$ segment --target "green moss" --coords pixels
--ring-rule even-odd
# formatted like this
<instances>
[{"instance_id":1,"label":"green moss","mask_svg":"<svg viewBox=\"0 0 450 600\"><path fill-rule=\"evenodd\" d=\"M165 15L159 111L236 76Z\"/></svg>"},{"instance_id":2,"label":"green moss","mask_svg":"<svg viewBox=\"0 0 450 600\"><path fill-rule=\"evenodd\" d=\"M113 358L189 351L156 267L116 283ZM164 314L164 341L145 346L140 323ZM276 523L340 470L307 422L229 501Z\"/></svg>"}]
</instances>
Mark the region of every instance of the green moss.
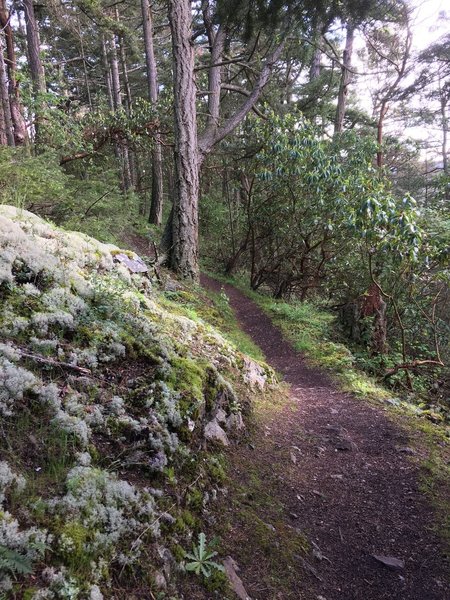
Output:
<instances>
[{"instance_id":1,"label":"green moss","mask_svg":"<svg viewBox=\"0 0 450 600\"><path fill-rule=\"evenodd\" d=\"M174 557L177 562L181 563L185 558L186 551L185 550L180 544L172 544L171 546L171 550Z\"/></svg>"},{"instance_id":2,"label":"green moss","mask_svg":"<svg viewBox=\"0 0 450 600\"><path fill-rule=\"evenodd\" d=\"M61 535L66 537L70 545L67 550L63 551L63 553L70 564L77 565L80 561L85 560L85 543L90 537L91 533L78 521L70 521L63 526L60 532Z\"/></svg>"},{"instance_id":3,"label":"green moss","mask_svg":"<svg viewBox=\"0 0 450 600\"><path fill-rule=\"evenodd\" d=\"M186 533L191 532L197 528L199 524L198 520L191 511L185 509L181 513L177 518L173 526L175 531L181 533Z\"/></svg>"},{"instance_id":4,"label":"green moss","mask_svg":"<svg viewBox=\"0 0 450 600\"><path fill-rule=\"evenodd\" d=\"M204 390L207 379L207 371L209 364L207 361L199 359L196 360L186 357L173 356L170 361L171 369L169 374L166 379L166 383L175 391L181 394L179 402L179 409L182 417L189 417L195 420L199 417L201 408L204 404L205 399ZM185 432L189 439L188 432Z\"/></svg>"},{"instance_id":5,"label":"green moss","mask_svg":"<svg viewBox=\"0 0 450 600\"><path fill-rule=\"evenodd\" d=\"M207 591L214 593L214 592L219 592L223 593L222 598L224 598L224 595L229 593L230 591L227 575L223 572L217 569L214 569L211 574L209 578L203 577L202 580L203 585Z\"/></svg>"},{"instance_id":6,"label":"green moss","mask_svg":"<svg viewBox=\"0 0 450 600\"><path fill-rule=\"evenodd\" d=\"M199 489L195 488L188 493L187 498L187 504L192 510L197 512L201 510L203 505L203 493Z\"/></svg>"},{"instance_id":7,"label":"green moss","mask_svg":"<svg viewBox=\"0 0 450 600\"><path fill-rule=\"evenodd\" d=\"M215 455L209 457L206 464L208 474L212 481L219 484L223 484L226 480L225 459L223 455Z\"/></svg>"},{"instance_id":8,"label":"green moss","mask_svg":"<svg viewBox=\"0 0 450 600\"><path fill-rule=\"evenodd\" d=\"M263 361L264 356L261 350L240 327L233 310L230 308L228 299L225 293L218 294L200 287L194 287L174 292L164 292L160 298L160 302L171 311L199 322L203 321L215 328L238 350L258 360Z\"/></svg>"}]
</instances>

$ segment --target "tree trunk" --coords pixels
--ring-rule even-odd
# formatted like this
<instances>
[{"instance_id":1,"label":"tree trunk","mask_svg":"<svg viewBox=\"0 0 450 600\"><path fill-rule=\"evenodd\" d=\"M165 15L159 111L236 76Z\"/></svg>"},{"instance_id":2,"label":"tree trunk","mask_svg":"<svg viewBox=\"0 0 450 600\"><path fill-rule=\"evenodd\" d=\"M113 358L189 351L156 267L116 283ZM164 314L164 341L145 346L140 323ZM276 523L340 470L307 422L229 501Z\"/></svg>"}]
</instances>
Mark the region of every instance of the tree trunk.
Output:
<instances>
[{"instance_id":1,"label":"tree trunk","mask_svg":"<svg viewBox=\"0 0 450 600\"><path fill-rule=\"evenodd\" d=\"M11 115L14 131L14 141L16 146L23 145L28 143L28 134L25 121L23 115L23 107L20 99L19 86L16 76L16 61L13 31L10 24L10 15L5 0L0 0L0 25L5 34L6 48L6 64L8 79L8 86Z\"/></svg>"},{"instance_id":2,"label":"tree trunk","mask_svg":"<svg viewBox=\"0 0 450 600\"><path fill-rule=\"evenodd\" d=\"M169 0L169 19L172 35L175 138L175 190L173 208L173 243L170 260L171 267L181 276L195 281L199 280L198 251L198 205L199 183L199 156L197 138L196 99L196 89L194 73L194 48L191 42L192 32L191 22L192 17L190 0Z\"/></svg>"},{"instance_id":3,"label":"tree trunk","mask_svg":"<svg viewBox=\"0 0 450 600\"><path fill-rule=\"evenodd\" d=\"M172 37L175 133L175 189L173 207L173 242L170 260L171 267L182 277L197 280L199 276L198 257L198 215L199 173L202 162L213 147L231 133L242 122L258 101L284 48L287 37L287 30L281 41L266 59L259 76L241 106L220 126L210 122L201 136L197 138L196 89L194 73L194 47L192 41L192 16L190 0L169 0L169 19Z\"/></svg>"},{"instance_id":4,"label":"tree trunk","mask_svg":"<svg viewBox=\"0 0 450 600\"><path fill-rule=\"evenodd\" d=\"M37 22L35 17L33 0L23 0L23 5L25 14L27 45L27 49L29 61L30 72L35 96L46 92L46 84L44 68L41 60L40 51L40 40Z\"/></svg>"},{"instance_id":5,"label":"tree trunk","mask_svg":"<svg viewBox=\"0 0 450 600\"><path fill-rule=\"evenodd\" d=\"M2 103L0 101L0 147L6 146L8 145L8 141L6 133L6 130L5 117Z\"/></svg>"},{"instance_id":6,"label":"tree trunk","mask_svg":"<svg viewBox=\"0 0 450 600\"><path fill-rule=\"evenodd\" d=\"M151 201L149 217L149 222L156 225L161 225L162 221L163 197L163 179L162 156L161 140L159 130L155 129L154 146L151 153L152 165L152 178ZM154 50L153 35L153 21L151 9L148 0L141 0L141 4L143 20L144 42L146 59L148 92L149 98L153 105L157 104L158 96L157 68Z\"/></svg>"},{"instance_id":7,"label":"tree trunk","mask_svg":"<svg viewBox=\"0 0 450 600\"><path fill-rule=\"evenodd\" d=\"M314 35L313 40L314 45L312 58L309 73L309 81L310 83L319 78L321 73L320 69L321 65L322 52L319 46L319 42L321 38L322 30L322 23L319 21L316 27Z\"/></svg>"},{"instance_id":8,"label":"tree trunk","mask_svg":"<svg viewBox=\"0 0 450 600\"><path fill-rule=\"evenodd\" d=\"M439 78L440 109L441 114L442 132L442 156L443 170L446 175L448 172L448 131L449 121L447 113L448 93L443 85L440 76ZM448 199L448 191L446 196Z\"/></svg>"},{"instance_id":9,"label":"tree trunk","mask_svg":"<svg viewBox=\"0 0 450 600\"><path fill-rule=\"evenodd\" d=\"M8 87L6 71L4 59L3 36L0 32L0 94L3 111L3 118L6 141L8 146L15 146L14 133L11 115L11 110L8 91Z\"/></svg>"},{"instance_id":10,"label":"tree trunk","mask_svg":"<svg viewBox=\"0 0 450 600\"><path fill-rule=\"evenodd\" d=\"M116 39L114 34L111 34L108 39L109 45L109 60L111 75L112 89L113 105L115 110L118 110L122 105L122 98L120 81L119 68L119 63L118 56Z\"/></svg>"},{"instance_id":11,"label":"tree trunk","mask_svg":"<svg viewBox=\"0 0 450 600\"><path fill-rule=\"evenodd\" d=\"M383 100L381 104L380 109L377 125L377 142L378 146L377 157L377 167L381 169L383 166L383 152L382 148L383 138L384 120L386 115L388 111L388 105L387 101Z\"/></svg>"},{"instance_id":12,"label":"tree trunk","mask_svg":"<svg viewBox=\"0 0 450 600\"><path fill-rule=\"evenodd\" d=\"M110 67L108 58L107 43L104 35L102 38L102 54L104 74L105 81L107 92L108 104L111 111L114 109L114 101L112 89L112 80Z\"/></svg>"},{"instance_id":13,"label":"tree trunk","mask_svg":"<svg viewBox=\"0 0 450 600\"><path fill-rule=\"evenodd\" d=\"M123 85L125 92L125 104L127 115L131 118L132 112L132 99L131 88L129 80L124 38L121 36L119 43L120 59L122 70ZM134 150L130 146L126 140L123 144L124 150L125 162L125 166L127 170L127 179L130 181L127 189L136 187L136 182L137 178L136 171L136 163ZM118 12L116 7L116 19L119 20Z\"/></svg>"},{"instance_id":14,"label":"tree trunk","mask_svg":"<svg viewBox=\"0 0 450 600\"><path fill-rule=\"evenodd\" d=\"M92 111L93 106L91 94L87 69L86 62L84 43L83 36L81 29L79 17L77 14L77 31L80 43L81 54L83 67L83 72L86 91L89 107Z\"/></svg>"},{"instance_id":15,"label":"tree trunk","mask_svg":"<svg viewBox=\"0 0 450 600\"><path fill-rule=\"evenodd\" d=\"M353 49L355 27L351 22L347 24L346 33L346 43L343 55L343 61L341 71L341 78L338 96L338 102L336 112L334 128L334 133L337 134L342 132L344 119L346 110L348 88L351 81L351 71L350 71Z\"/></svg>"}]
</instances>

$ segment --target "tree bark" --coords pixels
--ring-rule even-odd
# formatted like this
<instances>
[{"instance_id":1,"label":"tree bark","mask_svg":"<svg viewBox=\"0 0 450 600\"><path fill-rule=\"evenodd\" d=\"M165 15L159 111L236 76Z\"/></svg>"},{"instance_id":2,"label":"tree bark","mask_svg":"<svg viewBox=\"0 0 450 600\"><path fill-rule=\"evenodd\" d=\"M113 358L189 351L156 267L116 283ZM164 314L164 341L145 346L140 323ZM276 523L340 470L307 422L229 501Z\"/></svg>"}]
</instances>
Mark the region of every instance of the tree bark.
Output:
<instances>
[{"instance_id":1,"label":"tree bark","mask_svg":"<svg viewBox=\"0 0 450 600\"><path fill-rule=\"evenodd\" d=\"M28 144L28 133L23 115L23 107L20 98L19 83L16 77L16 61L13 30L10 24L10 15L5 0L0 0L0 25L4 32L6 45L6 66L8 78L8 86L11 115L14 131L14 141L16 146Z\"/></svg>"},{"instance_id":2,"label":"tree bark","mask_svg":"<svg viewBox=\"0 0 450 600\"><path fill-rule=\"evenodd\" d=\"M378 146L377 157L377 167L381 169L383 166L383 152L382 148L383 138L384 124L384 120L388 112L388 105L387 100L383 100L381 104L377 124L377 142Z\"/></svg>"},{"instance_id":3,"label":"tree bark","mask_svg":"<svg viewBox=\"0 0 450 600\"><path fill-rule=\"evenodd\" d=\"M171 268L182 277L197 280L199 275L198 256L198 215L199 173L202 162L213 147L233 131L254 107L261 95L284 48L287 32L282 36L282 40L267 58L251 91L240 107L219 127L208 125L201 136L197 138L196 93L194 70L194 49L192 41L192 16L190 0L169 0L169 19L172 37L175 133L175 188L173 208L173 242L171 250L170 262Z\"/></svg>"},{"instance_id":4,"label":"tree bark","mask_svg":"<svg viewBox=\"0 0 450 600\"><path fill-rule=\"evenodd\" d=\"M119 63L118 56L116 39L114 34L110 34L108 41L109 49L109 60L111 75L112 89L113 105L115 110L118 110L122 105L122 99L120 79L119 70Z\"/></svg>"},{"instance_id":5,"label":"tree bark","mask_svg":"<svg viewBox=\"0 0 450 600\"><path fill-rule=\"evenodd\" d=\"M337 134L342 132L344 119L346 110L348 89L351 79L351 71L350 71L353 49L355 27L353 23L349 22L346 29L346 42L343 54L343 61L342 65L340 86L338 96L338 102L336 112L334 128L334 133Z\"/></svg>"},{"instance_id":6,"label":"tree bark","mask_svg":"<svg viewBox=\"0 0 450 600\"><path fill-rule=\"evenodd\" d=\"M0 101L0 147L6 146L8 145L8 141L6 133L6 130L5 117L2 103Z\"/></svg>"},{"instance_id":7,"label":"tree bark","mask_svg":"<svg viewBox=\"0 0 450 600\"><path fill-rule=\"evenodd\" d=\"M40 49L40 40L37 22L34 11L34 5L33 0L23 0L23 4L25 16L27 43L27 49L29 61L30 72L35 96L46 92L46 84L44 68L41 60Z\"/></svg>"},{"instance_id":8,"label":"tree bark","mask_svg":"<svg viewBox=\"0 0 450 600\"><path fill-rule=\"evenodd\" d=\"M80 43L81 54L83 67L83 72L86 91L89 107L91 111L93 107L88 74L87 70L85 52L83 36L81 29L80 24L79 16L77 14L77 31Z\"/></svg>"},{"instance_id":9,"label":"tree bark","mask_svg":"<svg viewBox=\"0 0 450 600\"><path fill-rule=\"evenodd\" d=\"M449 121L447 113L447 106L449 99L449 92L445 88L445 83L442 82L441 77L439 77L439 83L440 107L442 127L442 156L443 170L446 175L448 172L448 133ZM446 194L448 200L448 191Z\"/></svg>"},{"instance_id":10,"label":"tree bark","mask_svg":"<svg viewBox=\"0 0 450 600\"><path fill-rule=\"evenodd\" d=\"M314 45L312 58L309 73L309 81L310 83L319 78L321 73L321 65L322 51L318 45L321 38L322 28L322 23L319 21L316 27L314 35L313 40Z\"/></svg>"},{"instance_id":11,"label":"tree bark","mask_svg":"<svg viewBox=\"0 0 450 600\"><path fill-rule=\"evenodd\" d=\"M172 35L174 104L175 136L175 166L176 176L173 209L173 243L170 260L171 267L181 276L195 281L199 280L198 251L198 205L199 183L199 158L197 138L196 101L196 90L194 72L194 49L191 42L192 34L192 17L190 0L169 0L169 19Z\"/></svg>"},{"instance_id":12,"label":"tree bark","mask_svg":"<svg viewBox=\"0 0 450 600\"><path fill-rule=\"evenodd\" d=\"M12 123L10 102L9 98L7 78L4 59L3 36L0 32L0 93L3 112L3 118L6 141L8 146L15 146L14 132Z\"/></svg>"},{"instance_id":13,"label":"tree bark","mask_svg":"<svg viewBox=\"0 0 450 600\"><path fill-rule=\"evenodd\" d=\"M144 41L146 60L148 93L150 101L153 105L156 105L158 98L157 67L154 50L153 35L153 20L151 8L148 0L141 0L141 5L143 21ZM163 182L162 151L160 134L158 129L155 129L154 146L151 153L152 165L152 178L151 201L149 217L149 222L156 225L161 225L162 221L163 199Z\"/></svg>"},{"instance_id":14,"label":"tree bark","mask_svg":"<svg viewBox=\"0 0 450 600\"><path fill-rule=\"evenodd\" d=\"M133 103L129 78L128 71L124 38L122 36L119 41L120 59L122 70L123 87L125 92L125 106L128 117L131 117L132 113L132 103ZM127 171L126 176L129 182L129 188L135 188L137 179L135 154L133 148L132 149L126 140L123 144L125 160L125 167ZM116 8L116 20L120 19Z\"/></svg>"},{"instance_id":15,"label":"tree bark","mask_svg":"<svg viewBox=\"0 0 450 600\"><path fill-rule=\"evenodd\" d=\"M114 101L112 89L112 82L111 71L109 63L107 47L107 43L104 35L102 38L102 54L104 74L105 81L107 92L108 104L111 111L114 109Z\"/></svg>"}]
</instances>

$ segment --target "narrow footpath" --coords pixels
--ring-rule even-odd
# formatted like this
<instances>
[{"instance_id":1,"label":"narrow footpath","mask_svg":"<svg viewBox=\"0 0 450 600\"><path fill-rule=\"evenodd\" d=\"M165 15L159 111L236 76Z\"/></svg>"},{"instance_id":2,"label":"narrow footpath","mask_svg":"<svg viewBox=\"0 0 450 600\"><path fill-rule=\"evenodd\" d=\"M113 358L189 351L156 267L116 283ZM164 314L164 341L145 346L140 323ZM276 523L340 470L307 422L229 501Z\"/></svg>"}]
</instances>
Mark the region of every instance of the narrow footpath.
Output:
<instances>
[{"instance_id":1,"label":"narrow footpath","mask_svg":"<svg viewBox=\"0 0 450 600\"><path fill-rule=\"evenodd\" d=\"M237 559L241 568L240 575L250 597L254 600L443 600L450 600L448 584L449 565L438 537L433 528L433 511L420 489L420 463L408 432L390 418L385 410L339 391L323 372L307 366L259 307L234 287L203 276L202 285L216 292L225 291L243 329L262 349L270 365L283 375L291 390L291 403L258 435L254 444L242 444L236 452L240 455L232 467L239 475L250 465L263 471L260 475L283 506L283 517L292 531L303 531L308 542L308 549L303 556L295 554L285 572L291 582L289 590L278 593L266 576L268 561L278 561L283 548L264 555L260 548L250 548L245 557L241 548L246 542L235 530Z\"/></svg>"}]
</instances>

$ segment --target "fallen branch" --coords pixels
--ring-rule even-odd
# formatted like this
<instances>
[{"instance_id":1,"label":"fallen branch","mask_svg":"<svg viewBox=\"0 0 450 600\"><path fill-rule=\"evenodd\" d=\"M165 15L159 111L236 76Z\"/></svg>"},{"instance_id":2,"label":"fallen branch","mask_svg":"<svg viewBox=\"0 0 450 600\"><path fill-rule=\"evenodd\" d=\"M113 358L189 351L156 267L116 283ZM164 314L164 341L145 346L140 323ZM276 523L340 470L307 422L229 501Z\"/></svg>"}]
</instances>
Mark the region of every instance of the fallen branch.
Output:
<instances>
[{"instance_id":1,"label":"fallen branch","mask_svg":"<svg viewBox=\"0 0 450 600\"><path fill-rule=\"evenodd\" d=\"M429 359L430 360L415 360L409 363L404 363L397 365L394 367L389 369L385 371L384 377L388 377L396 373L400 370L404 370L407 371L414 368L422 366L429 365L444 367L446 365L442 361Z\"/></svg>"},{"instance_id":2,"label":"fallen branch","mask_svg":"<svg viewBox=\"0 0 450 600\"><path fill-rule=\"evenodd\" d=\"M20 349L16 349L20 352L21 357L29 359L40 363L49 365L53 367L59 367L73 370L80 373L87 375L91 375L92 374L90 369L79 367L75 365L69 363L58 361L54 359L42 357L41 355L37 355L32 353L26 352Z\"/></svg>"}]
</instances>

